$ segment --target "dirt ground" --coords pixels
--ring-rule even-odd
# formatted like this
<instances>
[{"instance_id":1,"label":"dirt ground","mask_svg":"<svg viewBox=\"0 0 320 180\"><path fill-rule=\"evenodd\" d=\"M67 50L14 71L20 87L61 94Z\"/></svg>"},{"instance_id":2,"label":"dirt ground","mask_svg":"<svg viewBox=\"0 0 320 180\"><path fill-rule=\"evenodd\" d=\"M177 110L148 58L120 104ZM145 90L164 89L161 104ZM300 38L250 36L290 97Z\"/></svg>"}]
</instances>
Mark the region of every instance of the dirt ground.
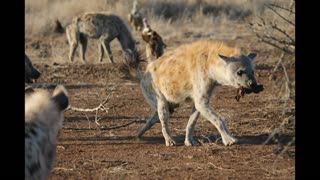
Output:
<instances>
[{"instance_id":1,"label":"dirt ground","mask_svg":"<svg viewBox=\"0 0 320 180\"><path fill-rule=\"evenodd\" d=\"M226 121L231 132L239 139L239 143L228 147L223 146L220 136L216 128L201 116L196 126L195 135L201 145L192 147L184 146L185 129L191 110L191 103L186 103L180 106L170 118L169 127L178 144L174 147L166 147L159 123L156 124L139 139L135 138L135 134L152 112L144 98L138 84L129 80L121 79L117 64L113 65L105 61L101 64L97 63L97 53L95 41L89 40L88 60L87 64L81 64L77 55L75 63L69 63L67 59L68 46L64 35L53 35L45 38L32 38L26 39L26 52L32 60L36 68L42 73L34 87L40 87L52 90L56 84L60 83L66 86L69 93L71 106L81 108L92 108L96 107L109 96L107 104L108 112L98 111L97 116L102 128L98 127L95 122L96 112L89 113L70 111L66 111L64 126L59 137L56 162L50 178L51 180L58 179L295 179L295 143L290 144L295 135L295 104L294 100L283 101L278 97L278 93L269 77L274 64L267 63L269 59L277 56L272 48L268 48L255 40L248 42L254 36L240 36L233 39L224 39L230 43L235 42L258 52L256 75L259 83L264 84L265 90L258 94L247 95L238 102L235 99L236 89L229 87L221 87L211 101L212 106ZM181 44L197 40L193 37L186 35L185 39L180 41L165 39L169 46L167 51L176 47ZM112 48L116 61L120 61L122 57L118 42L112 42ZM63 50L65 57L59 57L54 55L53 47L57 50ZM289 77L294 78L295 71L293 67L288 67ZM282 127L280 132L267 142L269 135ZM144 47L141 40L139 46Z\"/></svg>"}]
</instances>

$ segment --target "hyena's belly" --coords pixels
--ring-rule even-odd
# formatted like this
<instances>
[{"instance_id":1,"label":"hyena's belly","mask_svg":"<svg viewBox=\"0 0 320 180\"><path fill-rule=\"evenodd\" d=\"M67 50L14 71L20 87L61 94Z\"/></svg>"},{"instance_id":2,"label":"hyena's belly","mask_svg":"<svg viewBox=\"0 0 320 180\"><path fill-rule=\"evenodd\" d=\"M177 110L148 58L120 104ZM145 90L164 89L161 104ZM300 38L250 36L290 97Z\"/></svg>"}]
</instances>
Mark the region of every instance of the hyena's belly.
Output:
<instances>
[{"instance_id":1,"label":"hyena's belly","mask_svg":"<svg viewBox=\"0 0 320 180\"><path fill-rule=\"evenodd\" d=\"M94 39L98 39L101 35L102 34L101 32L101 28L93 26L92 24L84 23L80 23L79 25L79 29L80 33L85 35L86 37Z\"/></svg>"},{"instance_id":2,"label":"hyena's belly","mask_svg":"<svg viewBox=\"0 0 320 180\"><path fill-rule=\"evenodd\" d=\"M168 101L174 103L179 104L185 101L186 99L191 97L191 88L184 86L184 84L183 82L177 83L179 82L167 82L163 81L165 82L160 82L159 91L160 89L161 94L163 94L167 100Z\"/></svg>"}]
</instances>

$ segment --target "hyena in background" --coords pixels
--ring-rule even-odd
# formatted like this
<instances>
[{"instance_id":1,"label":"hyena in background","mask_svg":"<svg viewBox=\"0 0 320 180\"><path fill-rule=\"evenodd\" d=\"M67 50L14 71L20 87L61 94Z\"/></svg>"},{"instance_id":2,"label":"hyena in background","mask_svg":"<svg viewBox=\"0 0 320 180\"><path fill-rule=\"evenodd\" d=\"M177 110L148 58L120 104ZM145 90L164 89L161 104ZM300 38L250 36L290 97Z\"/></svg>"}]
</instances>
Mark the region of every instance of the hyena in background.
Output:
<instances>
[{"instance_id":1,"label":"hyena in background","mask_svg":"<svg viewBox=\"0 0 320 180\"><path fill-rule=\"evenodd\" d=\"M51 97L48 91L40 89L35 90L28 86L25 90L25 180L43 180L47 179L53 166L56 152L56 143L58 134L62 127L64 119L64 111L69 105L68 95L66 89L62 86L57 86Z\"/></svg>"},{"instance_id":2,"label":"hyena in background","mask_svg":"<svg viewBox=\"0 0 320 180\"><path fill-rule=\"evenodd\" d=\"M142 19L142 15L139 10L138 8L138 4L136 0L133 2L133 6L131 11L128 15L128 20L132 28L139 31L142 29L143 24Z\"/></svg>"},{"instance_id":3,"label":"hyena in background","mask_svg":"<svg viewBox=\"0 0 320 180\"><path fill-rule=\"evenodd\" d=\"M166 146L172 146L177 144L171 136L168 127L168 120L172 110L185 100L189 99L193 100L194 106L193 112L189 119L186 129L185 146L199 145L199 143L193 139L193 133L196 122L200 114L210 121L218 130L221 135L224 146L231 145L237 142L237 139L233 137L229 131L225 122L213 109L210 104L210 99L212 94L216 88L222 85L231 86L237 88L243 87L257 93L262 90L257 90L258 85L254 76L254 66L252 62L255 58L257 54L252 52L247 55L240 54L240 50L237 48L230 47L222 42L211 41L207 40L203 40L186 45L183 45L159 58L158 60L150 62L147 66L144 74L142 74L137 65L129 62L123 66L122 70L139 80L141 89L146 99L150 105L155 111L152 116L138 132L137 136L139 137L154 124L160 120L165 141Z\"/></svg>"},{"instance_id":4,"label":"hyena in background","mask_svg":"<svg viewBox=\"0 0 320 180\"><path fill-rule=\"evenodd\" d=\"M152 62L151 61L152 56L156 58L157 59L161 56L162 56L164 52L164 48L168 47L167 46L163 41L161 37L156 31L152 30L149 24L148 23L146 18L143 19L144 28L141 34L142 35L142 39L147 43L146 48L146 55L148 62Z\"/></svg>"},{"instance_id":5,"label":"hyena in background","mask_svg":"<svg viewBox=\"0 0 320 180\"><path fill-rule=\"evenodd\" d=\"M38 79L40 77L40 73L37 69L36 70L33 66L31 62L31 61L25 53L25 83L30 83L34 82L32 80Z\"/></svg>"},{"instance_id":6,"label":"hyena in background","mask_svg":"<svg viewBox=\"0 0 320 180\"><path fill-rule=\"evenodd\" d=\"M98 46L99 52L99 62L103 62L102 61L105 51L106 52L111 63L114 63L113 56L110 47L110 42L116 38L118 39L121 45L123 52L125 56L133 57L133 60L139 56L138 50L136 48L135 41L132 36L130 31L120 17L112 14L100 13L96 13L86 13L77 17L73 18L72 23L66 27L66 33L68 41L70 46L69 59L72 63L74 57L75 51L79 43L80 46L80 55L83 62L85 62L85 56L87 45L88 38L97 39L99 40Z\"/></svg>"}]
</instances>

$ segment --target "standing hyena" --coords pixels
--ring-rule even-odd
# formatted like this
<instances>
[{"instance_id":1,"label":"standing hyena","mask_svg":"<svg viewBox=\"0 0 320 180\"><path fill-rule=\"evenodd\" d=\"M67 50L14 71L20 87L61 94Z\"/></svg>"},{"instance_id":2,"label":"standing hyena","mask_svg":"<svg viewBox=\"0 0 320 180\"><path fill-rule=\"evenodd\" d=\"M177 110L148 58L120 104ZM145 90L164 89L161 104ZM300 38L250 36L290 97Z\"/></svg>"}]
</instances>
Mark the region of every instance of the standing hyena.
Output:
<instances>
[{"instance_id":1,"label":"standing hyena","mask_svg":"<svg viewBox=\"0 0 320 180\"><path fill-rule=\"evenodd\" d=\"M25 83L32 83L33 78L34 80L39 78L40 74L40 73L37 69L36 70L33 66L30 60L26 54L25 55Z\"/></svg>"},{"instance_id":2,"label":"standing hyena","mask_svg":"<svg viewBox=\"0 0 320 180\"><path fill-rule=\"evenodd\" d=\"M147 43L146 48L146 55L148 62L151 62L152 55L153 56L157 59L162 56L164 52L164 48L166 48L166 44L163 41L161 37L156 31L152 30L149 24L148 23L146 18L143 19L144 28L141 34L142 35L142 39Z\"/></svg>"},{"instance_id":3,"label":"standing hyena","mask_svg":"<svg viewBox=\"0 0 320 180\"><path fill-rule=\"evenodd\" d=\"M25 89L25 180L43 180L47 179L53 166L53 163L55 158L57 137L59 132L62 127L64 119L64 111L69 105L68 97L66 89L62 86L57 86L51 97L48 91L39 89L40 90L34 90L29 87Z\"/></svg>"},{"instance_id":4,"label":"standing hyena","mask_svg":"<svg viewBox=\"0 0 320 180\"><path fill-rule=\"evenodd\" d=\"M210 99L212 94L216 88L222 85L232 86L236 88L242 87L257 93L257 83L254 76L254 67L252 63L257 53L250 53L247 55L241 55L239 49L227 46L223 42L219 42L204 40L181 46L174 50L165 54L156 61L149 63L144 74L141 73L137 65L130 62L124 65L122 70L139 80L142 91L148 102L155 111L153 115L138 132L137 136L139 137L154 124L160 119L162 127L162 132L165 139L166 146L171 146L176 145L170 134L168 127L168 120L171 113L175 107L187 99L192 99L194 103L194 107L193 112L189 119L186 130L185 145L190 146L199 144L193 138L193 131L197 120L200 114L210 121L218 130L222 137L223 145L230 145L236 143L238 140L231 135L224 120L216 113L210 105Z\"/></svg>"},{"instance_id":5,"label":"standing hyena","mask_svg":"<svg viewBox=\"0 0 320 180\"><path fill-rule=\"evenodd\" d=\"M136 0L133 2L133 6L131 11L128 15L128 19L130 24L133 29L138 30L140 31L142 28L143 24L142 19L142 15L139 10L137 6L138 4Z\"/></svg>"},{"instance_id":6,"label":"standing hyena","mask_svg":"<svg viewBox=\"0 0 320 180\"><path fill-rule=\"evenodd\" d=\"M85 62L85 56L87 45L88 38L97 39L99 40L98 46L99 52L99 62L102 62L104 52L107 53L109 59L111 63L114 63L112 53L110 47L110 42L116 38L118 39L125 54L126 55L132 55L131 52L136 59L138 55L136 47L134 38L132 36L130 31L120 17L111 14L101 13L86 13L77 17L73 18L72 23L66 27L66 33L68 41L70 46L69 59L72 63L74 57L75 51L79 43L80 46L80 55L83 62Z\"/></svg>"}]
</instances>

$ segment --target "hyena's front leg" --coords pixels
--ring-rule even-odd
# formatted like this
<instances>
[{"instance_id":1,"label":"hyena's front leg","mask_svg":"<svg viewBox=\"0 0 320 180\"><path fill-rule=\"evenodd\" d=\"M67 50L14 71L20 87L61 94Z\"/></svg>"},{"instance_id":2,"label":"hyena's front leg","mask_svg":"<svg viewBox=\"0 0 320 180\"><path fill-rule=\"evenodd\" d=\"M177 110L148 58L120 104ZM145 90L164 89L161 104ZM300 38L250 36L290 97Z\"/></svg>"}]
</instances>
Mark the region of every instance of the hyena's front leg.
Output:
<instances>
[{"instance_id":1,"label":"hyena's front leg","mask_svg":"<svg viewBox=\"0 0 320 180\"><path fill-rule=\"evenodd\" d=\"M69 58L70 62L73 62L74 57L76 49L78 45L78 43L76 42L72 42L70 45Z\"/></svg>"},{"instance_id":2,"label":"hyena's front leg","mask_svg":"<svg viewBox=\"0 0 320 180\"><path fill-rule=\"evenodd\" d=\"M110 36L106 34L107 35L104 35L100 37L100 41L103 47L103 48L107 55L110 62L113 63L114 63L113 58L112 51L111 53L110 43L115 37Z\"/></svg>"},{"instance_id":3,"label":"hyena's front leg","mask_svg":"<svg viewBox=\"0 0 320 180\"><path fill-rule=\"evenodd\" d=\"M79 37L80 41L80 55L83 62L85 62L85 55L87 47L88 40L87 37L83 36L85 35L80 34L80 39Z\"/></svg>"},{"instance_id":4,"label":"hyena's front leg","mask_svg":"<svg viewBox=\"0 0 320 180\"><path fill-rule=\"evenodd\" d=\"M163 98L165 97L161 97L158 99L157 110L158 108L158 113L162 128L162 132L165 139L165 142L166 146L172 146L176 145L176 143L172 138L170 134L169 128L168 127L168 123L169 115L170 115L168 102Z\"/></svg>"},{"instance_id":5,"label":"hyena's front leg","mask_svg":"<svg viewBox=\"0 0 320 180\"><path fill-rule=\"evenodd\" d=\"M209 105L209 103L196 103L196 109L207 119L216 127L221 135L224 146L231 145L237 142L237 139L232 136L229 131L223 119L218 116Z\"/></svg>"},{"instance_id":6,"label":"hyena's front leg","mask_svg":"<svg viewBox=\"0 0 320 180\"><path fill-rule=\"evenodd\" d=\"M192 114L189 119L186 129L186 133L185 140L184 144L187 146L191 146L198 145L200 144L195 140L194 141L193 134L195 125L200 114L200 112L194 108L196 107L194 106L193 105Z\"/></svg>"}]
</instances>

